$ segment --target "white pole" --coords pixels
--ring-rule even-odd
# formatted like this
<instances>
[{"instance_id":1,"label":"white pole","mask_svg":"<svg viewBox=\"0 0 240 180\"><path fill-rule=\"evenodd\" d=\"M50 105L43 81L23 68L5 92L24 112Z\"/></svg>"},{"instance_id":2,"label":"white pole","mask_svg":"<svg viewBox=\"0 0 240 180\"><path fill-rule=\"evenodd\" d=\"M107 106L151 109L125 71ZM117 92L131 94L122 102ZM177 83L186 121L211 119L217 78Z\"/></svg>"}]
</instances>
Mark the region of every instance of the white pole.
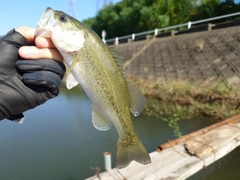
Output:
<instances>
[{"instance_id":1,"label":"white pole","mask_svg":"<svg viewBox=\"0 0 240 180\"><path fill-rule=\"evenodd\" d=\"M158 29L156 27L155 31L154 35L155 34L156 37L158 34Z\"/></svg>"},{"instance_id":2,"label":"white pole","mask_svg":"<svg viewBox=\"0 0 240 180\"><path fill-rule=\"evenodd\" d=\"M102 39L104 43L106 43L106 39L105 41L106 35L107 35L105 30L102 30Z\"/></svg>"},{"instance_id":3,"label":"white pole","mask_svg":"<svg viewBox=\"0 0 240 180\"><path fill-rule=\"evenodd\" d=\"M103 153L104 157L105 165L105 170L108 171L112 169L111 162L111 153L109 152L105 152Z\"/></svg>"},{"instance_id":4,"label":"white pole","mask_svg":"<svg viewBox=\"0 0 240 180\"><path fill-rule=\"evenodd\" d=\"M188 29L192 28L191 27L191 23L192 24L190 20L188 23Z\"/></svg>"},{"instance_id":5,"label":"white pole","mask_svg":"<svg viewBox=\"0 0 240 180\"><path fill-rule=\"evenodd\" d=\"M118 37L116 37L115 40L115 45L118 45L119 44Z\"/></svg>"},{"instance_id":6,"label":"white pole","mask_svg":"<svg viewBox=\"0 0 240 180\"><path fill-rule=\"evenodd\" d=\"M135 34L133 32L132 37L132 41L136 40L135 39Z\"/></svg>"}]
</instances>

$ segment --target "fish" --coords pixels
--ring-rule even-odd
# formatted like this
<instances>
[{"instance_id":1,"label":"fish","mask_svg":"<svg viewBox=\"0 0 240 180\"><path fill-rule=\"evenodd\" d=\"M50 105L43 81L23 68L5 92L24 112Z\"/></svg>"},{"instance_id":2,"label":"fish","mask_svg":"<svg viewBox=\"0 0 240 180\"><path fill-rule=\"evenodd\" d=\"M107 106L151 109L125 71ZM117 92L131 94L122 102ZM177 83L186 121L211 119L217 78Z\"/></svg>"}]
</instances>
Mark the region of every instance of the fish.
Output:
<instances>
[{"instance_id":1,"label":"fish","mask_svg":"<svg viewBox=\"0 0 240 180\"><path fill-rule=\"evenodd\" d=\"M149 155L136 133L132 124L131 113L135 116L137 116L143 111L146 100L141 91L127 80L124 75L119 54L110 49L93 30L81 22L74 18L64 12L47 8L38 21L35 33L36 37L41 36L46 38L50 38L55 46L61 54L68 69L66 77L66 86L69 90L79 84L88 96L92 104L92 122L95 128L102 131L107 131L114 125L118 134L118 139L116 157L116 168L125 168L134 160L137 162L145 165L151 163L151 160Z\"/></svg>"}]
</instances>

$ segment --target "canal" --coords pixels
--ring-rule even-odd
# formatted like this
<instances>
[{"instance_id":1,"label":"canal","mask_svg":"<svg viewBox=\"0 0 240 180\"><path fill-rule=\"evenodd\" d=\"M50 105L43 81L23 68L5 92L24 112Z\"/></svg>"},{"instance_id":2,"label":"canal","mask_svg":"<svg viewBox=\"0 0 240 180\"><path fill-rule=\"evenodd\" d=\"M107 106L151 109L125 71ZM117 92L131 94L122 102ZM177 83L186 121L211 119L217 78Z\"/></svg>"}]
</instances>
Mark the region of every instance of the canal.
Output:
<instances>
[{"instance_id":1,"label":"canal","mask_svg":"<svg viewBox=\"0 0 240 180\"><path fill-rule=\"evenodd\" d=\"M95 171L90 167L96 167L104 168L103 155L103 151L111 151L113 158L113 166L115 162L115 158L117 139L117 133L114 127L110 130L106 132L99 131L94 128L91 121L91 104L84 92L77 87L70 91L62 88L61 92L58 97L32 110L26 111L24 123L20 124L5 120L0 122L0 140L1 144L0 149L0 179L7 180L43 179L48 180L80 180L94 175ZM167 123L154 117L149 117L143 113L138 117L133 117L133 123L136 131L149 153L153 151L161 144L170 139L175 139L172 129L168 127ZM211 180L238 179L240 176L239 166L240 168L240 150L238 148L224 158L189 178L195 180L200 179ZM180 128L183 135L199 129L213 123L209 120L204 118L197 117L189 120L184 120L180 121Z\"/></svg>"}]
</instances>

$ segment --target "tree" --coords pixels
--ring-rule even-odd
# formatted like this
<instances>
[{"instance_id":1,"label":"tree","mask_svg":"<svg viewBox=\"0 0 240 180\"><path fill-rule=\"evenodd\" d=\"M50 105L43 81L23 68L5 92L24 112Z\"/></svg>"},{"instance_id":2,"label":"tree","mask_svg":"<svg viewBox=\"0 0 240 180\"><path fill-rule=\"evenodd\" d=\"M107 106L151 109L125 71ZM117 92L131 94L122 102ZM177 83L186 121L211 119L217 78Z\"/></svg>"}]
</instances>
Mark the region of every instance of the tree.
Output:
<instances>
[{"instance_id":1,"label":"tree","mask_svg":"<svg viewBox=\"0 0 240 180\"><path fill-rule=\"evenodd\" d=\"M199 3L198 7L197 8L197 13L194 15L193 15L191 19L194 20L204 19L206 18L213 17L217 16L217 8L220 3L220 0L200 0Z\"/></svg>"},{"instance_id":2,"label":"tree","mask_svg":"<svg viewBox=\"0 0 240 180\"><path fill-rule=\"evenodd\" d=\"M234 0L168 0L123 0L115 4L111 3L105 6L97 13L96 17L85 20L83 22L93 29L97 34L101 35L103 28L107 33L107 39L115 37L127 35L144 31L151 30L177 24L185 23L191 20L191 21L208 18L216 16L239 11L240 7L240 4L235 4Z\"/></svg>"},{"instance_id":3,"label":"tree","mask_svg":"<svg viewBox=\"0 0 240 180\"><path fill-rule=\"evenodd\" d=\"M226 1L221 1L221 2L218 7L217 9L218 15L231 14L229 13L239 12L240 4L235 4L235 1L233 0L224 0Z\"/></svg>"},{"instance_id":4,"label":"tree","mask_svg":"<svg viewBox=\"0 0 240 180\"><path fill-rule=\"evenodd\" d=\"M90 27L92 27L96 22L96 18L89 18L85 20L83 20L83 22L84 24Z\"/></svg>"},{"instance_id":5,"label":"tree","mask_svg":"<svg viewBox=\"0 0 240 180\"><path fill-rule=\"evenodd\" d=\"M166 1L162 0L159 0L158 2L159 10L160 8L159 12L161 12L161 15L165 15L169 20L169 24L167 25L174 25L182 23L184 23L190 20L190 17L196 12L194 11L196 8L197 0L170 0Z\"/></svg>"},{"instance_id":6,"label":"tree","mask_svg":"<svg viewBox=\"0 0 240 180\"><path fill-rule=\"evenodd\" d=\"M116 33L118 25L118 20L119 16L117 10L118 7L114 6L113 2L112 4L111 2L110 4L106 6L98 12L96 17L94 18L90 18L86 20L83 21L83 24L84 23L92 28L97 34L101 35L102 30L104 29L107 31L108 35L108 37L112 37L116 35Z\"/></svg>"}]
</instances>

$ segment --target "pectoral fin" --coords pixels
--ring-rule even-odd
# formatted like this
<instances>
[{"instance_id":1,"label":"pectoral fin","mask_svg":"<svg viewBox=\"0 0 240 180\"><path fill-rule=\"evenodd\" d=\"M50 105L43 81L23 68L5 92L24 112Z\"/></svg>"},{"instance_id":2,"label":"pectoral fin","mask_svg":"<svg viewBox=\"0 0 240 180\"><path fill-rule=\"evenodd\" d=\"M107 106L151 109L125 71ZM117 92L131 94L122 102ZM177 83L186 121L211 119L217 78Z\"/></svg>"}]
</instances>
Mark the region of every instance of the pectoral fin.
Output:
<instances>
[{"instance_id":1,"label":"pectoral fin","mask_svg":"<svg viewBox=\"0 0 240 180\"><path fill-rule=\"evenodd\" d=\"M67 65L71 67L67 68L67 72L66 75L67 73L66 84L67 88L70 89L74 87L78 84L78 82L73 75L72 71L75 66L76 66L79 59L80 59L80 55L78 55L80 54L76 55L72 61L71 60L70 65Z\"/></svg>"},{"instance_id":2,"label":"pectoral fin","mask_svg":"<svg viewBox=\"0 0 240 180\"><path fill-rule=\"evenodd\" d=\"M130 95L131 104L130 106L130 110L134 116L138 116L143 110L146 102L146 100L144 96L140 90L129 82L127 82L128 87Z\"/></svg>"},{"instance_id":3,"label":"pectoral fin","mask_svg":"<svg viewBox=\"0 0 240 180\"><path fill-rule=\"evenodd\" d=\"M70 89L76 86L78 83L74 76L73 76L72 72L69 72L67 75L66 81L66 85L68 89Z\"/></svg>"},{"instance_id":4,"label":"pectoral fin","mask_svg":"<svg viewBox=\"0 0 240 180\"><path fill-rule=\"evenodd\" d=\"M109 130L112 126L112 123L109 117L100 109L95 105L93 105L92 108L92 121L95 128L101 131L105 131Z\"/></svg>"}]
</instances>

